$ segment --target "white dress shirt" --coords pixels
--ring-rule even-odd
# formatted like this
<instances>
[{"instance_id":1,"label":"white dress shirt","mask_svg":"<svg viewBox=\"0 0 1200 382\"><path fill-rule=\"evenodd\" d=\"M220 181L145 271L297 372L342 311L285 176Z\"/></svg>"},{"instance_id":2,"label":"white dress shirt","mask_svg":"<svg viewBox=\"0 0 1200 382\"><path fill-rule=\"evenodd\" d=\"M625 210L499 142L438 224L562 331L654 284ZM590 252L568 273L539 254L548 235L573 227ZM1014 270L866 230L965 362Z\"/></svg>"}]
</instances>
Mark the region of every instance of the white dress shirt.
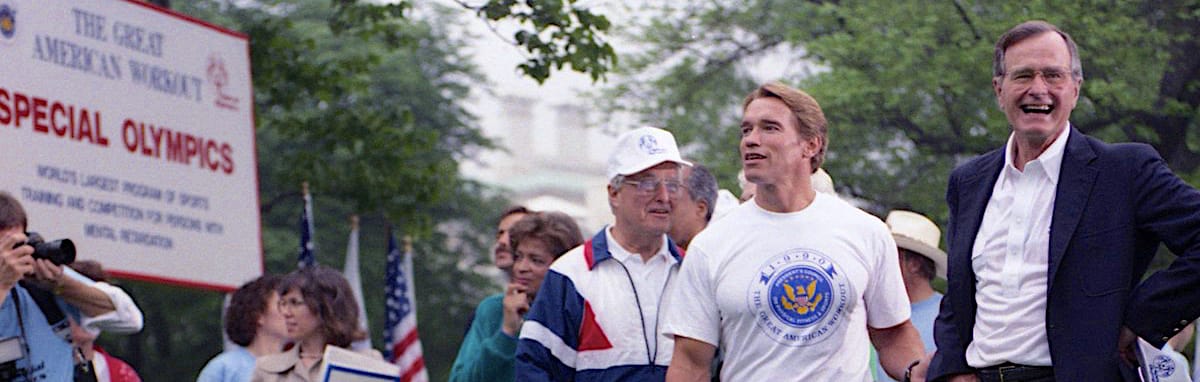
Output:
<instances>
[{"instance_id":1,"label":"white dress shirt","mask_svg":"<svg viewBox=\"0 0 1200 382\"><path fill-rule=\"evenodd\" d=\"M611 225L606 230L609 251L613 258L623 264L628 271L634 285L642 316L643 332L647 341L647 346L651 349L657 350L657 330L659 318L659 303L663 296L671 269L676 261L669 251L667 237L663 234L662 245L655 255L644 261L641 255L633 253L626 249L613 237ZM614 288L625 287L613 285ZM628 317L632 320L639 318L633 317Z\"/></svg>"},{"instance_id":2,"label":"white dress shirt","mask_svg":"<svg viewBox=\"0 0 1200 382\"><path fill-rule=\"evenodd\" d=\"M1007 362L1035 366L1050 366L1051 362L1045 322L1047 302L1049 239L1056 189L1069 130L1069 124L1048 148L1035 159L1025 164L1023 172L1014 166L1014 139L1011 134L1005 149L1005 164L997 179L972 249L972 267L977 279L975 296L977 309L972 341L967 348L965 354L968 365L978 368L992 366Z\"/></svg>"}]
</instances>

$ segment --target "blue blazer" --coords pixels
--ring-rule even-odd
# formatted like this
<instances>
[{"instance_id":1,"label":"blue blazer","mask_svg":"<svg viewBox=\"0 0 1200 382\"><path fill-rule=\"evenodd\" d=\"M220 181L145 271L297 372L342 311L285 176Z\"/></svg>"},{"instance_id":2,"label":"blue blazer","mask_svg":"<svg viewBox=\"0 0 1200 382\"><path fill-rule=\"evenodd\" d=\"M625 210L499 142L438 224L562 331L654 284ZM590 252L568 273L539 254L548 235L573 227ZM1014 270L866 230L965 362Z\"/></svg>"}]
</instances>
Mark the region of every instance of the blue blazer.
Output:
<instances>
[{"instance_id":1,"label":"blue blazer","mask_svg":"<svg viewBox=\"0 0 1200 382\"><path fill-rule=\"evenodd\" d=\"M1200 315L1200 193L1173 174L1153 148L1143 144L1107 144L1072 129L1068 135L1056 195L1050 231L1046 328L1055 376L1057 381L1116 381L1137 376L1118 358L1117 341L1121 326L1126 326L1157 347ZM948 285L935 326L937 353L930 366L929 379L935 381L954 374L976 372L966 363L964 351L972 340L976 310L975 291L976 281L971 262L972 248L994 186L1004 163L1003 147L958 166L951 174L946 197L949 208L948 243ZM1169 267L1142 281L1143 275L1162 242L1177 256Z\"/></svg>"}]
</instances>

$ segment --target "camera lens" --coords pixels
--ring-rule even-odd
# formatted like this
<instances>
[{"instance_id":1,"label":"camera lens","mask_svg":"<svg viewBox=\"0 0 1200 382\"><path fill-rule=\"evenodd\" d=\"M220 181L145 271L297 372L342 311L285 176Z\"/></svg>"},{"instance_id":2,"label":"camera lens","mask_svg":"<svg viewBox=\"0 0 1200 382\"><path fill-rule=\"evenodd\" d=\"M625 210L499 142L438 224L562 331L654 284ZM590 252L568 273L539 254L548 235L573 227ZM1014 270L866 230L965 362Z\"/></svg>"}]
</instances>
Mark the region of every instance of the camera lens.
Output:
<instances>
[{"instance_id":1,"label":"camera lens","mask_svg":"<svg viewBox=\"0 0 1200 382\"><path fill-rule=\"evenodd\" d=\"M33 259L46 259L57 265L68 265L74 262L76 255L76 251L73 242L69 239L63 239L46 242L41 235L35 232L27 232L28 240L24 243L34 247Z\"/></svg>"}]
</instances>

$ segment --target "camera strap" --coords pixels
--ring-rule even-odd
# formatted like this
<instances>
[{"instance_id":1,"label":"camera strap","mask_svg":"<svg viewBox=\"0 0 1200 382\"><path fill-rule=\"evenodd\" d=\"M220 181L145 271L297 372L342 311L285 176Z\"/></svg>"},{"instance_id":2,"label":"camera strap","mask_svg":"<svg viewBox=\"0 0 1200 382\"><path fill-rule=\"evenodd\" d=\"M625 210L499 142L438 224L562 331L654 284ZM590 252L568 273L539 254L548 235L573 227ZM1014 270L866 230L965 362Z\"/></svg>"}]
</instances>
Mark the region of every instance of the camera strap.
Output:
<instances>
[{"instance_id":1,"label":"camera strap","mask_svg":"<svg viewBox=\"0 0 1200 382\"><path fill-rule=\"evenodd\" d=\"M22 351L27 356L29 352L27 338L21 306L19 294L16 288L10 289L10 300L13 302L20 332Z\"/></svg>"},{"instance_id":2,"label":"camera strap","mask_svg":"<svg viewBox=\"0 0 1200 382\"><path fill-rule=\"evenodd\" d=\"M64 313L58 304L54 295L50 292L38 287L31 285L27 285L24 280L20 282L46 318L47 323L57 335L65 340L70 341L70 325L66 318Z\"/></svg>"}]
</instances>

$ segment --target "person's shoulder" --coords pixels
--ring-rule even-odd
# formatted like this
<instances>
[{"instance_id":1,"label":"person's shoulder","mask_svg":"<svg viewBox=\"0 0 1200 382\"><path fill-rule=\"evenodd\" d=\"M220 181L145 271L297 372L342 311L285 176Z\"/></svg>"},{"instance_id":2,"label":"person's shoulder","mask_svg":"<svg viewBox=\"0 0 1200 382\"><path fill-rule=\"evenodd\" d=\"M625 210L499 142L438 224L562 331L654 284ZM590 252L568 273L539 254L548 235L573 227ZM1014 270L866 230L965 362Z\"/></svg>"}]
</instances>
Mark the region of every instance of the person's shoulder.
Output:
<instances>
[{"instance_id":1,"label":"person's shoulder","mask_svg":"<svg viewBox=\"0 0 1200 382\"><path fill-rule=\"evenodd\" d=\"M751 199L731 208L721 219L713 219L693 240L699 239L699 237L707 232L722 231L726 230L737 229L753 219L758 210L753 199ZM711 233L706 236L712 236Z\"/></svg>"},{"instance_id":2,"label":"person's shoulder","mask_svg":"<svg viewBox=\"0 0 1200 382\"><path fill-rule=\"evenodd\" d=\"M496 293L485 298L480 302L476 310L476 315L478 316L487 312L502 310L504 293Z\"/></svg>"},{"instance_id":3,"label":"person's shoulder","mask_svg":"<svg viewBox=\"0 0 1200 382\"><path fill-rule=\"evenodd\" d=\"M233 358L231 357L230 352L226 351L216 355L208 361L202 369L197 379L198 382L222 381L221 376L226 375L226 370L232 367Z\"/></svg>"},{"instance_id":4,"label":"person's shoulder","mask_svg":"<svg viewBox=\"0 0 1200 382\"><path fill-rule=\"evenodd\" d=\"M260 371L277 374L285 372L295 367L299 360L297 351L294 349L280 353L268 355L260 357L256 360L256 372Z\"/></svg>"},{"instance_id":5,"label":"person's shoulder","mask_svg":"<svg viewBox=\"0 0 1200 382\"><path fill-rule=\"evenodd\" d=\"M1125 142L1109 143L1088 135L1083 135L1096 154L1102 158L1159 158L1158 152L1150 144L1135 142Z\"/></svg>"},{"instance_id":6,"label":"person's shoulder","mask_svg":"<svg viewBox=\"0 0 1200 382\"><path fill-rule=\"evenodd\" d=\"M587 242L584 244L573 248L562 255L551 264L550 270L563 274L568 274L587 269L587 263L584 252Z\"/></svg>"},{"instance_id":7,"label":"person's shoulder","mask_svg":"<svg viewBox=\"0 0 1200 382\"><path fill-rule=\"evenodd\" d=\"M1084 134L1080 134L1084 139L1086 146L1091 151L1080 154L1077 148L1074 155L1083 155L1083 159L1089 161L1090 165L1103 170L1107 174L1119 176L1134 176L1129 179L1143 174L1148 166L1162 165L1163 160L1160 154L1149 144L1133 142L1127 142L1109 143L1094 137Z\"/></svg>"},{"instance_id":8,"label":"person's shoulder","mask_svg":"<svg viewBox=\"0 0 1200 382\"><path fill-rule=\"evenodd\" d=\"M500 305L502 304L504 293L496 293L486 297L481 301L480 306L489 305Z\"/></svg>"},{"instance_id":9,"label":"person's shoulder","mask_svg":"<svg viewBox=\"0 0 1200 382\"><path fill-rule=\"evenodd\" d=\"M997 163L998 160L1003 160L1003 154L1004 146L1001 146L985 153L976 156L956 166L952 171L952 177L968 175L982 172L990 166Z\"/></svg>"},{"instance_id":10,"label":"person's shoulder","mask_svg":"<svg viewBox=\"0 0 1200 382\"><path fill-rule=\"evenodd\" d=\"M845 221L857 227L871 228L880 230L887 231L886 224L879 218L855 206L848 201L840 198L823 195L821 200L826 209L826 213L839 217L839 220Z\"/></svg>"},{"instance_id":11,"label":"person's shoulder","mask_svg":"<svg viewBox=\"0 0 1200 382\"><path fill-rule=\"evenodd\" d=\"M210 368L219 369L225 368L231 365L236 361L243 358L240 354L236 353L234 349L229 351L225 351L213 357L207 364L205 368L206 370Z\"/></svg>"},{"instance_id":12,"label":"person's shoulder","mask_svg":"<svg viewBox=\"0 0 1200 382\"><path fill-rule=\"evenodd\" d=\"M724 243L728 243L730 238L739 237L748 226L752 226L756 218L757 209L752 199L735 207L719 220L712 221L691 240L685 258L695 258L694 254L702 251L711 255L711 251Z\"/></svg>"}]
</instances>

